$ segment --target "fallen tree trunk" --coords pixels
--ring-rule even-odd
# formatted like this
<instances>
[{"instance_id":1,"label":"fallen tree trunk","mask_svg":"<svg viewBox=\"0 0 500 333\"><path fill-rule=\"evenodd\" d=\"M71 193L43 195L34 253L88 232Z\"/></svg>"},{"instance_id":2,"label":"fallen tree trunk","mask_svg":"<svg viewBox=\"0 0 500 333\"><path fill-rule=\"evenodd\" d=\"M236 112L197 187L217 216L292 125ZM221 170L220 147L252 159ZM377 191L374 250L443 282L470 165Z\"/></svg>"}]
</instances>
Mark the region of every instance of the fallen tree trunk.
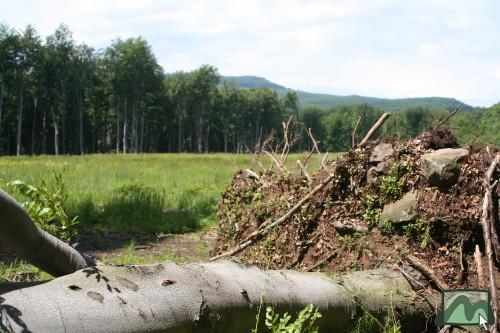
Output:
<instances>
[{"instance_id":1,"label":"fallen tree trunk","mask_svg":"<svg viewBox=\"0 0 500 333\"><path fill-rule=\"evenodd\" d=\"M255 327L256 317L260 304L271 305L278 311L295 313L309 304L315 304L323 315L318 324L322 332L347 332L353 328L358 317L366 311L380 319L388 314L400 318L403 332L422 332L434 309L424 297L414 292L409 284L399 272L387 270L362 271L334 278L318 273L301 273L293 271L265 271L252 267L247 267L227 261L199 264L162 264L151 266L100 266L84 269L39 285L9 284L0 286L0 307L1 329L6 331L65 332L248 332Z\"/></svg>"},{"instance_id":2,"label":"fallen tree trunk","mask_svg":"<svg viewBox=\"0 0 500 333\"><path fill-rule=\"evenodd\" d=\"M44 231L35 225L23 208L10 196L0 188L0 250L11 253L19 258L24 259L43 270L55 276L60 276L72 273L80 269L95 265L96 263L93 258L78 251L62 241Z\"/></svg>"}]
</instances>

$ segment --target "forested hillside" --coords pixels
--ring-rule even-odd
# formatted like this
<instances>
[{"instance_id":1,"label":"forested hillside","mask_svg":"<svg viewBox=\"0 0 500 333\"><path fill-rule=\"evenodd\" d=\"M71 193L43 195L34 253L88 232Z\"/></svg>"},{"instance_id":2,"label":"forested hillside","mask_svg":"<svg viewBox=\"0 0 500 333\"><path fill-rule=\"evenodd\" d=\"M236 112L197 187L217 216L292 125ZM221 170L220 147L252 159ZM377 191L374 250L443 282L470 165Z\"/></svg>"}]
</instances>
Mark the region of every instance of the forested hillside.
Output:
<instances>
[{"instance_id":1,"label":"forested hillside","mask_svg":"<svg viewBox=\"0 0 500 333\"><path fill-rule=\"evenodd\" d=\"M88 45L76 43L68 26L62 25L43 41L32 25L20 31L5 25L0 25L0 153L6 155L49 154L76 154L118 152L241 152L252 151L258 142L274 131L280 131L282 121L293 115L297 123L294 128L299 132L301 124L311 128L324 150L345 151L351 144L351 133L359 115L361 119L357 135L361 137L385 109L394 109L388 100L347 97L340 105L325 102L325 108L301 106L301 94L267 81L269 88L259 87L260 78L246 77L245 89L222 79L217 69L209 65L204 65L194 71L169 74L160 66L147 41L140 37L113 40L107 48L97 50ZM410 108L397 110L381 131L402 138L415 135L418 131L428 128L456 102L432 99L404 99ZM500 106L463 113L452 119L451 125L462 141L481 139L499 145ZM309 144L305 137L298 146L303 149Z\"/></svg>"},{"instance_id":2,"label":"forested hillside","mask_svg":"<svg viewBox=\"0 0 500 333\"><path fill-rule=\"evenodd\" d=\"M395 99L379 98L353 95L347 96L343 96L328 94L314 93L303 91L290 89L261 77L253 76L224 76L223 81L234 82L239 88L268 88L276 91L279 96L283 96L290 92L296 93L301 107L326 107L346 105L367 104L371 105L389 112L418 107L428 108L432 110L452 108L459 104L463 111L473 111L473 107L453 98L436 97L403 98Z\"/></svg>"}]
</instances>

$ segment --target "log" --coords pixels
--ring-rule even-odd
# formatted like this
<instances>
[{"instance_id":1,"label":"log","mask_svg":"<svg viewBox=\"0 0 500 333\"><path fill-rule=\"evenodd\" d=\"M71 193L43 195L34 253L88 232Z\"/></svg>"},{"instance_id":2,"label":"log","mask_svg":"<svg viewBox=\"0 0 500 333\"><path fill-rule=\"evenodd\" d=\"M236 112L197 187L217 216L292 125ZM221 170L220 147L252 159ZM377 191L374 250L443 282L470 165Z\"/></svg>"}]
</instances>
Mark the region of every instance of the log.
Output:
<instances>
[{"instance_id":1,"label":"log","mask_svg":"<svg viewBox=\"0 0 500 333\"><path fill-rule=\"evenodd\" d=\"M96 261L89 256L78 251L67 244L36 226L20 204L15 201L10 195L0 189L0 251L9 252L17 257L25 260L54 276L60 276L72 273L80 269L96 265Z\"/></svg>"},{"instance_id":2,"label":"log","mask_svg":"<svg viewBox=\"0 0 500 333\"><path fill-rule=\"evenodd\" d=\"M262 300L264 306L271 305L278 312L296 313L308 304L318 307L322 315L317 323L321 332L347 332L355 327L356 319L366 311L378 318L383 318L388 312L399 317L403 332L420 332L425 329L427 321L434 311L427 299L413 291L410 285L399 272L388 270L360 271L334 278L320 273L303 273L292 271L266 271L226 261L179 265L174 263L146 266L100 266L84 269L42 284L13 284L0 286L0 329L11 332L166 332L248 332L255 327L256 315Z\"/></svg>"}]
</instances>

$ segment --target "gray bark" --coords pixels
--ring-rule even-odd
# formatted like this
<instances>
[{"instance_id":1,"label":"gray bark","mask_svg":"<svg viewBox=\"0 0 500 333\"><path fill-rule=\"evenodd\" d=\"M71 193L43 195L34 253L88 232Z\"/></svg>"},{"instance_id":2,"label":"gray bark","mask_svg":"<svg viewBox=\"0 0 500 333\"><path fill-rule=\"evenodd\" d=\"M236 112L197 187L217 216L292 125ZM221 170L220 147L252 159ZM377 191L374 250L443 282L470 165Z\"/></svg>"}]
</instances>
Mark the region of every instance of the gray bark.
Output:
<instances>
[{"instance_id":1,"label":"gray bark","mask_svg":"<svg viewBox=\"0 0 500 333\"><path fill-rule=\"evenodd\" d=\"M78 110L79 130L79 151L80 155L84 155L84 144L83 123L83 103L82 99L83 99L82 93L82 89L78 89L77 94L77 106Z\"/></svg>"},{"instance_id":2,"label":"gray bark","mask_svg":"<svg viewBox=\"0 0 500 333\"><path fill-rule=\"evenodd\" d=\"M117 131L116 138L116 153L120 153L120 100L118 96L117 100L116 113L116 133Z\"/></svg>"},{"instance_id":3,"label":"gray bark","mask_svg":"<svg viewBox=\"0 0 500 333\"><path fill-rule=\"evenodd\" d=\"M57 121L55 114L54 116L53 122L54 128L54 147L55 155L58 155L59 153L59 138L58 140L59 134L59 130L58 119Z\"/></svg>"},{"instance_id":4,"label":"gray bark","mask_svg":"<svg viewBox=\"0 0 500 333\"><path fill-rule=\"evenodd\" d=\"M123 111L123 148L122 150L125 155L127 152L127 134L128 136L127 127L127 103L125 100L125 103Z\"/></svg>"},{"instance_id":5,"label":"gray bark","mask_svg":"<svg viewBox=\"0 0 500 333\"><path fill-rule=\"evenodd\" d=\"M11 197L4 191L0 189L0 250L9 252L19 258L24 259L43 270L55 276L60 276L68 274L80 269L95 265L95 261L90 257L77 251L62 241L44 231L35 225L23 208Z\"/></svg>"},{"instance_id":6,"label":"gray bark","mask_svg":"<svg viewBox=\"0 0 500 333\"><path fill-rule=\"evenodd\" d=\"M24 80L24 74L22 74L20 86L19 97L18 108L17 117L17 121L16 142L16 156L20 156L21 154L21 147L22 131L23 109L23 102Z\"/></svg>"},{"instance_id":7,"label":"gray bark","mask_svg":"<svg viewBox=\"0 0 500 333\"><path fill-rule=\"evenodd\" d=\"M425 330L427 318L432 314L432 306L420 295L413 292L410 285L398 272L383 270L357 272L341 277L334 278L318 273L302 273L291 271L265 271L252 267L246 267L230 262L214 262L198 264L163 264L152 266L100 266L84 269L46 283L29 285L23 284L0 286L1 328L13 332L29 331L38 332L191 332L249 332L255 325L257 313L262 300L264 306L261 315L265 314L265 305L272 305L277 311L295 313L308 304L315 304L323 316L318 322L321 332L347 332L353 328L357 317L366 311L377 317L382 318L393 310L401 315L402 332L419 332Z\"/></svg>"},{"instance_id":8,"label":"gray bark","mask_svg":"<svg viewBox=\"0 0 500 333\"><path fill-rule=\"evenodd\" d=\"M37 119L37 98L34 94L33 99L33 108L34 106L33 113L32 125L31 134L31 155L34 155L35 151L35 138Z\"/></svg>"}]
</instances>

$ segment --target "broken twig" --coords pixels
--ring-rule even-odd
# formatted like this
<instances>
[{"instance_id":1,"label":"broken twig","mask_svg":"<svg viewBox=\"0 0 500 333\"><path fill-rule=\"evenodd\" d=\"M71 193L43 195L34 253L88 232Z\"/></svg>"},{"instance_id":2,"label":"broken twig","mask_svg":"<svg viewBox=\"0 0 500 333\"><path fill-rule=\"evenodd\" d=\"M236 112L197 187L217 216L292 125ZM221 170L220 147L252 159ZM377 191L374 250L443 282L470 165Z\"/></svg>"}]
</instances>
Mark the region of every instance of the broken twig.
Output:
<instances>
[{"instance_id":1,"label":"broken twig","mask_svg":"<svg viewBox=\"0 0 500 333\"><path fill-rule=\"evenodd\" d=\"M359 116L352 133L352 146L353 148L356 144L355 135L359 124L361 120L361 116Z\"/></svg>"},{"instance_id":2,"label":"broken twig","mask_svg":"<svg viewBox=\"0 0 500 333\"><path fill-rule=\"evenodd\" d=\"M437 124L432 128L435 129L436 129L446 122L458 112L460 107L459 105L456 105L453 112L449 112L447 116L446 116L442 119L437 122Z\"/></svg>"},{"instance_id":3,"label":"broken twig","mask_svg":"<svg viewBox=\"0 0 500 333\"><path fill-rule=\"evenodd\" d=\"M440 290L444 290L449 289L449 286L445 283L440 280L435 274L433 270L422 262L412 255L407 254L405 257L410 263L413 266L418 270L427 278L433 282Z\"/></svg>"}]
</instances>

